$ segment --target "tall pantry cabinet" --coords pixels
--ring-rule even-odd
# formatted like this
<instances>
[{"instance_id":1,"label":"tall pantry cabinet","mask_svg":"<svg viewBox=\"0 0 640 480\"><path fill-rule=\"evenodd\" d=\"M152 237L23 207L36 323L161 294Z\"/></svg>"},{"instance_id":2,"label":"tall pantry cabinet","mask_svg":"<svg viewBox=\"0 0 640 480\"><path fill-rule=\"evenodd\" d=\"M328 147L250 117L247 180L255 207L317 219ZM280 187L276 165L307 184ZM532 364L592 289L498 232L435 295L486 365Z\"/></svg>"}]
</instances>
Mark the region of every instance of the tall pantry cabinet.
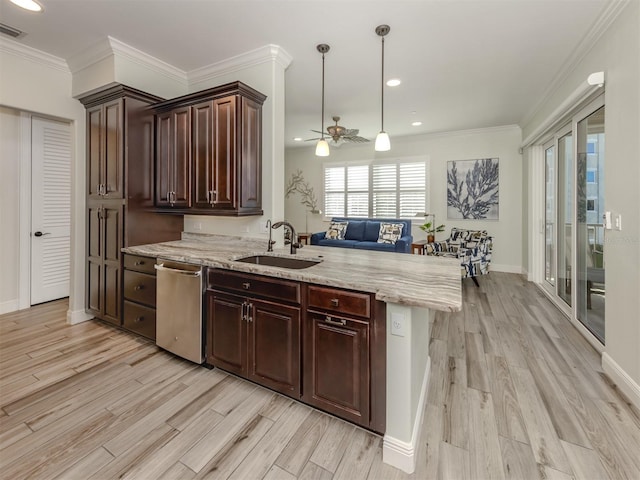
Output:
<instances>
[{"instance_id":1,"label":"tall pantry cabinet","mask_svg":"<svg viewBox=\"0 0 640 480\"><path fill-rule=\"evenodd\" d=\"M101 319L117 325L122 324L122 247L179 239L183 226L183 216L163 215L154 212L154 112L148 107L162 99L123 85L117 85L80 98L86 109L86 151L87 159L86 216L87 234L86 307L88 312Z\"/></svg>"}]
</instances>

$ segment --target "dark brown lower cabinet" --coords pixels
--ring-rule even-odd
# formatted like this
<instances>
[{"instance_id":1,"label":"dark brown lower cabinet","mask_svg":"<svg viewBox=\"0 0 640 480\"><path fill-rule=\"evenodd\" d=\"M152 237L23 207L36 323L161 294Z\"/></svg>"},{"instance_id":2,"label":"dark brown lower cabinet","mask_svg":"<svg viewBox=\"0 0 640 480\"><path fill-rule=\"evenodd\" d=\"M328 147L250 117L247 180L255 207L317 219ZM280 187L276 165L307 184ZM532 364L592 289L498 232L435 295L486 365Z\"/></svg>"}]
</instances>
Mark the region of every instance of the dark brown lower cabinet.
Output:
<instances>
[{"instance_id":1,"label":"dark brown lower cabinet","mask_svg":"<svg viewBox=\"0 0 640 480\"><path fill-rule=\"evenodd\" d=\"M123 221L123 202L119 200L88 204L87 212L88 237L87 242L88 249L87 280L87 310L98 317L119 326L121 322L121 313L120 270Z\"/></svg>"},{"instance_id":2,"label":"dark brown lower cabinet","mask_svg":"<svg viewBox=\"0 0 640 480\"><path fill-rule=\"evenodd\" d=\"M306 323L308 330L305 335L304 354L304 386L302 399L307 403L346 419L368 427L370 416L370 348L369 321L349 318L308 311Z\"/></svg>"},{"instance_id":3,"label":"dark brown lower cabinet","mask_svg":"<svg viewBox=\"0 0 640 480\"><path fill-rule=\"evenodd\" d=\"M156 337L156 287L155 258L144 257L125 253L123 263L124 268L123 277L123 317L122 328L134 332L155 341Z\"/></svg>"},{"instance_id":4,"label":"dark brown lower cabinet","mask_svg":"<svg viewBox=\"0 0 640 480\"><path fill-rule=\"evenodd\" d=\"M300 308L228 293L209 291L207 295L208 310L207 337L207 363L244 377L297 399L300 395Z\"/></svg>"}]
</instances>

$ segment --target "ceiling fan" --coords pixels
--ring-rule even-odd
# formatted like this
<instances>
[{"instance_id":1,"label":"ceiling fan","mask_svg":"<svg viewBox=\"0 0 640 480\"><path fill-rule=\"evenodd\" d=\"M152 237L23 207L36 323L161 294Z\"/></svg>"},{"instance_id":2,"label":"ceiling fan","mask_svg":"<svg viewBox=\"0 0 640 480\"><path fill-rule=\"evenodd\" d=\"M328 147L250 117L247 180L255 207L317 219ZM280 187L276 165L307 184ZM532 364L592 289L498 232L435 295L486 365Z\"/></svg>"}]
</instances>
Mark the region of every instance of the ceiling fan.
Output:
<instances>
[{"instance_id":1,"label":"ceiling fan","mask_svg":"<svg viewBox=\"0 0 640 480\"><path fill-rule=\"evenodd\" d=\"M358 137L359 129L348 129L342 126L338 125L340 118L339 116L333 116L332 118L335 124L327 127L328 136L331 136L330 144L338 145L344 142L361 143L369 142L369 139L359 136ZM321 134L325 133L317 130L311 130L311 131ZM307 141L315 141L320 139L318 138L304 140Z\"/></svg>"}]
</instances>

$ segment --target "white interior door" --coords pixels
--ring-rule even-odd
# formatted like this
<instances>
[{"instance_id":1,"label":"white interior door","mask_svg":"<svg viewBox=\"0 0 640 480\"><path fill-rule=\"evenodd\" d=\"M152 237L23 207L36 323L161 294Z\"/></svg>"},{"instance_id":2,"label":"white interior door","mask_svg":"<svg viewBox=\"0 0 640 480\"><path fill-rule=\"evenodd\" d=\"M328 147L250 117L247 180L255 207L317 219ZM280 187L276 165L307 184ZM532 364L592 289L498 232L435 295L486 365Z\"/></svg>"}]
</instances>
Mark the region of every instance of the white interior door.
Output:
<instances>
[{"instance_id":1,"label":"white interior door","mask_svg":"<svg viewBox=\"0 0 640 480\"><path fill-rule=\"evenodd\" d=\"M59 122L37 117L32 117L32 179L31 230L31 305L69 296L70 262L71 174L71 126L67 123Z\"/></svg>"}]
</instances>

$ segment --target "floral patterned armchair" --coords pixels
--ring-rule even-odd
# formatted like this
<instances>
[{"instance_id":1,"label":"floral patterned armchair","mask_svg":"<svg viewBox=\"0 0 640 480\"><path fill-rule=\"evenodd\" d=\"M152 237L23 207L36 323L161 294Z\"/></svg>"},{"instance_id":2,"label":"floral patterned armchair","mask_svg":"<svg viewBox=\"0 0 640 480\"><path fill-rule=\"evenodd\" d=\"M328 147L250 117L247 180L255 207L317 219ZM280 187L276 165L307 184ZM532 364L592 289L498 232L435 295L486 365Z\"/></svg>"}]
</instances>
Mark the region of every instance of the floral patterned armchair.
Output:
<instances>
[{"instance_id":1,"label":"floral patterned armchair","mask_svg":"<svg viewBox=\"0 0 640 480\"><path fill-rule=\"evenodd\" d=\"M427 243L424 247L424 251L426 255L432 255L454 257L459 258L461 263L461 272L462 278L472 278L477 287L479 285L476 277L480 275L489 273L489 264L491 260L492 248L492 237L489 237L486 230L468 230L452 228L450 236L447 240L438 242Z\"/></svg>"}]
</instances>

